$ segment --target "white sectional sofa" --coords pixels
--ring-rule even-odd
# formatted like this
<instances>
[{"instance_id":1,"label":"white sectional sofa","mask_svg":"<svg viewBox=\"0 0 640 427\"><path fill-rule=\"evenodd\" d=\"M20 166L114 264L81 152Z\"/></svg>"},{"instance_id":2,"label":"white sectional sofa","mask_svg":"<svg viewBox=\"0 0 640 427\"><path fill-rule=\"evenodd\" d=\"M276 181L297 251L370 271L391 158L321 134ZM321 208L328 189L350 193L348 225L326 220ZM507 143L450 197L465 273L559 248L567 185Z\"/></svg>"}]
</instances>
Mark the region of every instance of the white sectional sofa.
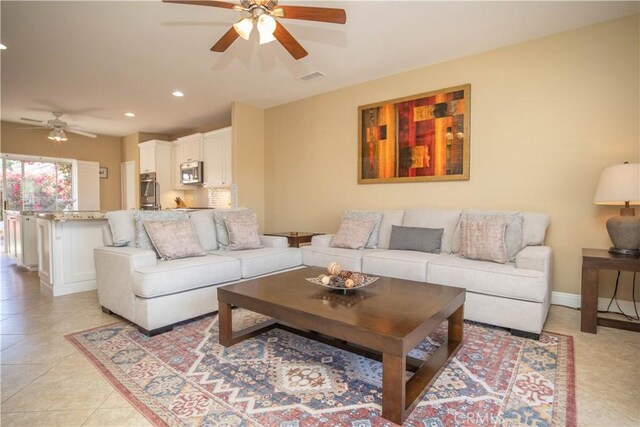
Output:
<instances>
[{"instance_id":1,"label":"white sectional sofa","mask_svg":"<svg viewBox=\"0 0 640 427\"><path fill-rule=\"evenodd\" d=\"M199 242L208 255L160 261L153 250L136 247L135 211L117 211L108 213L109 223L103 228L103 238L105 246L94 250L99 301L105 312L117 314L136 324L140 331L150 336L171 330L174 324L216 311L218 307L217 286L298 267L302 264L300 249L288 247L287 239L283 237L259 236L264 248L233 251L219 249L213 210L192 211L188 216L194 227ZM114 240L121 245L114 247Z\"/></svg>"},{"instance_id":2,"label":"white sectional sofa","mask_svg":"<svg viewBox=\"0 0 640 427\"><path fill-rule=\"evenodd\" d=\"M377 248L363 249L350 249L329 247L333 235L314 236L311 245L302 248L302 259L304 264L310 266L325 266L332 261L337 261L346 269L373 275L395 277L404 279L465 288L467 290L465 308L465 319L510 328L513 334L538 339L549 309L552 284L553 252L549 246L544 246L545 233L549 223L548 215L539 213L487 212L468 210L411 209L406 211L400 210L381 211L383 215ZM459 255L461 241L460 218L467 213L477 215L519 215L522 219L521 248L513 261L505 264L464 258ZM443 229L440 253L429 253L405 250L389 250L392 225L439 229Z\"/></svg>"}]
</instances>

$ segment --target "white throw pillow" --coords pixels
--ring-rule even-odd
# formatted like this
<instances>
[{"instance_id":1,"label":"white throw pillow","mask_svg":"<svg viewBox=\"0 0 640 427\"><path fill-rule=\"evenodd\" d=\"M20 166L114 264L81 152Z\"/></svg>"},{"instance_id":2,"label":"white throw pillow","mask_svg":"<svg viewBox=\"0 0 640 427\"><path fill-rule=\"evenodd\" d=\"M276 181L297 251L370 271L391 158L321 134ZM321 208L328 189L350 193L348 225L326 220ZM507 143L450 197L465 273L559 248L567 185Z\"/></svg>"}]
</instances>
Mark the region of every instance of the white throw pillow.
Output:
<instances>
[{"instance_id":1,"label":"white throw pillow","mask_svg":"<svg viewBox=\"0 0 640 427\"><path fill-rule=\"evenodd\" d=\"M365 245L365 248L371 248L373 249L378 248L378 244L380 232L380 228L383 218L383 213L379 211L352 210L350 211L345 211L343 215L343 219L349 219L364 220L373 221L373 228Z\"/></svg>"},{"instance_id":2,"label":"white throw pillow","mask_svg":"<svg viewBox=\"0 0 640 427\"><path fill-rule=\"evenodd\" d=\"M462 257L475 260L490 261L504 264L508 262L507 249L505 239L507 224L506 218L498 216L489 217L487 216L476 217L470 216L465 216L461 221L460 225L462 242L461 240L460 254Z\"/></svg>"},{"instance_id":3,"label":"white throw pillow","mask_svg":"<svg viewBox=\"0 0 640 427\"><path fill-rule=\"evenodd\" d=\"M337 233L333 237L330 243L330 247L346 248L353 249L360 249L364 248L372 231L374 226L374 222L370 220L343 219L340 227Z\"/></svg>"},{"instance_id":4,"label":"white throw pillow","mask_svg":"<svg viewBox=\"0 0 640 427\"><path fill-rule=\"evenodd\" d=\"M229 239L228 235L227 228L224 221L225 218L238 217L246 216L251 215L251 211L247 208L231 208L229 209L216 209L214 212L214 219L215 223L217 244L221 249L225 249L229 243Z\"/></svg>"},{"instance_id":5,"label":"white throw pillow","mask_svg":"<svg viewBox=\"0 0 640 427\"><path fill-rule=\"evenodd\" d=\"M202 256L206 255L197 238L193 225L190 220L178 220L176 221L143 221L143 225L155 249L161 258L166 260L183 258L195 256Z\"/></svg>"},{"instance_id":6,"label":"white throw pillow","mask_svg":"<svg viewBox=\"0 0 640 427\"><path fill-rule=\"evenodd\" d=\"M134 247L136 239L136 231L134 217L134 212L130 210L121 210L117 211L109 211L106 215L111 230L113 246L125 246Z\"/></svg>"},{"instance_id":7,"label":"white throw pillow","mask_svg":"<svg viewBox=\"0 0 640 427\"><path fill-rule=\"evenodd\" d=\"M259 237L258 231L257 214L252 214L247 216L232 216L224 218L224 222L228 233L228 239L229 243L226 247L226 250L233 251L237 250L256 249L263 247Z\"/></svg>"},{"instance_id":8,"label":"white throw pillow","mask_svg":"<svg viewBox=\"0 0 640 427\"><path fill-rule=\"evenodd\" d=\"M189 217L193 225L200 244L205 251L214 251L218 249L218 245L216 239L216 230L214 218L214 209L202 209L204 210L199 210L189 213Z\"/></svg>"}]
</instances>

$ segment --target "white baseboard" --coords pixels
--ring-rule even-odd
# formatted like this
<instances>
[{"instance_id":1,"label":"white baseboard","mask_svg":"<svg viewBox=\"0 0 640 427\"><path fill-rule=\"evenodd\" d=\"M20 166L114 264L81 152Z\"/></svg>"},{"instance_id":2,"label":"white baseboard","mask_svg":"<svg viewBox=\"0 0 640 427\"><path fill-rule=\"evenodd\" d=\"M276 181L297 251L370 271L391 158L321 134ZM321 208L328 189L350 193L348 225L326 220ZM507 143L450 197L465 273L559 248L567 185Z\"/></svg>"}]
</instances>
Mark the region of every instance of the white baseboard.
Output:
<instances>
[{"instance_id":1,"label":"white baseboard","mask_svg":"<svg viewBox=\"0 0 640 427\"><path fill-rule=\"evenodd\" d=\"M551 298L551 304L563 305L575 308L580 308L581 304L581 294L558 292L553 291ZM635 316L634 304L630 301L617 300L620 307L625 314ZM606 298L600 297L598 300L598 310L606 310L610 300L610 298ZM616 302L614 301L609 309L610 311L619 312ZM636 301L636 307L640 313L640 303Z\"/></svg>"}]
</instances>

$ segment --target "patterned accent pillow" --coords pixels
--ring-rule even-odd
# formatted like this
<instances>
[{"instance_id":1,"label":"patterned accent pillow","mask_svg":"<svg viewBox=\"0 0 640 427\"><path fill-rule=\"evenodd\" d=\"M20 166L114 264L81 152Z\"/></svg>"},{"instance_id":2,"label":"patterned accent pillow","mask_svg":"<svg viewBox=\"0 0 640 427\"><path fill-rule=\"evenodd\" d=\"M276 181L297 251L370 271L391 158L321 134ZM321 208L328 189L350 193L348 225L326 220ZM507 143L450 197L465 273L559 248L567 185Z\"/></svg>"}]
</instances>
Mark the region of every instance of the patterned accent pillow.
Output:
<instances>
[{"instance_id":1,"label":"patterned accent pillow","mask_svg":"<svg viewBox=\"0 0 640 427\"><path fill-rule=\"evenodd\" d=\"M251 215L251 211L246 208L233 208L231 209L216 209L214 212L214 219L216 231L216 237L218 246L224 250L229 243L229 238L226 226L224 220L226 218L230 218L245 217Z\"/></svg>"},{"instance_id":2,"label":"patterned accent pillow","mask_svg":"<svg viewBox=\"0 0 640 427\"><path fill-rule=\"evenodd\" d=\"M523 212L518 212L482 211L470 210L462 215L471 218L505 218L506 224L505 241L509 262L515 262L516 255L521 251L524 246L523 243Z\"/></svg>"},{"instance_id":3,"label":"patterned accent pillow","mask_svg":"<svg viewBox=\"0 0 640 427\"><path fill-rule=\"evenodd\" d=\"M389 250L405 250L418 251L428 253L440 253L442 237L444 230L443 228L436 229L416 227L408 227L392 225L392 229L389 246Z\"/></svg>"},{"instance_id":4,"label":"patterned accent pillow","mask_svg":"<svg viewBox=\"0 0 640 427\"><path fill-rule=\"evenodd\" d=\"M143 221L143 225L155 249L161 258L166 260L184 258L194 256L204 256L206 254L199 242L194 229L193 225L190 220L180 220L176 221Z\"/></svg>"},{"instance_id":5,"label":"patterned accent pillow","mask_svg":"<svg viewBox=\"0 0 640 427\"><path fill-rule=\"evenodd\" d=\"M250 249L257 249L263 247L259 237L258 230L257 215L255 214L244 216L230 216L223 219L227 230L229 243L226 247L226 250L230 251Z\"/></svg>"},{"instance_id":6,"label":"patterned accent pillow","mask_svg":"<svg viewBox=\"0 0 640 427\"><path fill-rule=\"evenodd\" d=\"M381 224L383 219L383 213L379 211L352 210L350 211L345 211L343 215L343 219L369 220L375 222L371 233L365 245L365 248L378 248L378 244Z\"/></svg>"},{"instance_id":7,"label":"patterned accent pillow","mask_svg":"<svg viewBox=\"0 0 640 427\"><path fill-rule=\"evenodd\" d=\"M496 216L492 217L485 216L481 217L466 216L460 223L461 231L461 240L460 255L465 258L477 260L490 261L504 264L508 262L508 257L505 239L507 224L507 220L503 217Z\"/></svg>"},{"instance_id":8,"label":"patterned accent pillow","mask_svg":"<svg viewBox=\"0 0 640 427\"><path fill-rule=\"evenodd\" d=\"M169 221L184 220L188 219L187 212L181 211L163 210L165 211L139 211L134 214L136 238L136 247L149 250L155 250L155 249L143 225L143 221Z\"/></svg>"},{"instance_id":9,"label":"patterned accent pillow","mask_svg":"<svg viewBox=\"0 0 640 427\"><path fill-rule=\"evenodd\" d=\"M353 249L360 249L364 248L366 244L374 226L374 222L369 220L343 219L340 228L330 242L330 247L346 248Z\"/></svg>"}]
</instances>

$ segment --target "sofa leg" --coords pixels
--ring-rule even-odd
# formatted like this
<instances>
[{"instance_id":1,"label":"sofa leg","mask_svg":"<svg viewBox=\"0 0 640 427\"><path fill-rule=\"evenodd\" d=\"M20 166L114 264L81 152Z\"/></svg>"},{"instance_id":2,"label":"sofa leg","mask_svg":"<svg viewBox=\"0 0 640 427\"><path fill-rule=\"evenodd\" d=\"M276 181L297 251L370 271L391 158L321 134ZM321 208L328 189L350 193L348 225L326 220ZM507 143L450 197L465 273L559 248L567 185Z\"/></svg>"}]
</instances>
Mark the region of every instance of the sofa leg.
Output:
<instances>
[{"instance_id":1,"label":"sofa leg","mask_svg":"<svg viewBox=\"0 0 640 427\"><path fill-rule=\"evenodd\" d=\"M158 328L151 330L147 330L138 325L138 328L139 332L149 337L153 337L153 336L168 332L173 330L173 325L169 325L159 328Z\"/></svg>"},{"instance_id":2,"label":"sofa leg","mask_svg":"<svg viewBox=\"0 0 640 427\"><path fill-rule=\"evenodd\" d=\"M536 334L536 333L519 330L515 329L511 329L511 335L534 340L539 341L540 337L540 334Z\"/></svg>"},{"instance_id":3,"label":"sofa leg","mask_svg":"<svg viewBox=\"0 0 640 427\"><path fill-rule=\"evenodd\" d=\"M109 315L115 314L112 311L103 306L101 306L102 312Z\"/></svg>"}]
</instances>

